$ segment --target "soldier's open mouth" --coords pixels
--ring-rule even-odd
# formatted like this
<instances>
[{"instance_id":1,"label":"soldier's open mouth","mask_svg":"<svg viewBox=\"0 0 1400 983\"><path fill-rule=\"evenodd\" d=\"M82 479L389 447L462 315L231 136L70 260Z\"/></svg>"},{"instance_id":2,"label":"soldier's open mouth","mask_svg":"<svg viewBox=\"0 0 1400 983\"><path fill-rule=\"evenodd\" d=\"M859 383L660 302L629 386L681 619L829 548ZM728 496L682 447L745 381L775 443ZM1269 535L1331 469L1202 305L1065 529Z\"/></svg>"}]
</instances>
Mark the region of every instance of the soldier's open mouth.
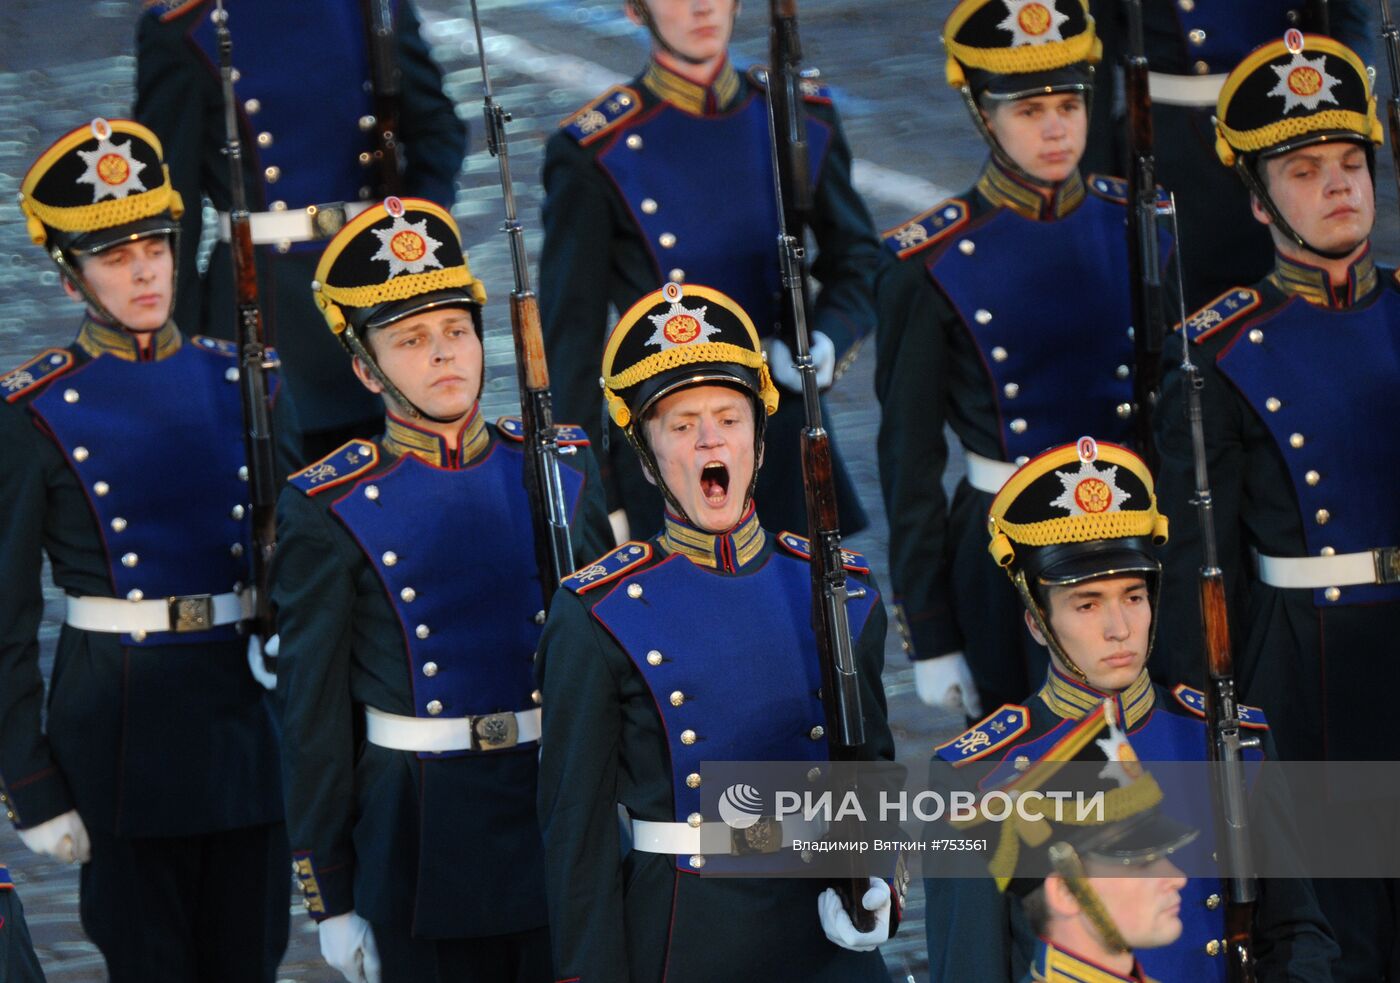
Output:
<instances>
[{"instance_id":1,"label":"soldier's open mouth","mask_svg":"<svg viewBox=\"0 0 1400 983\"><path fill-rule=\"evenodd\" d=\"M700 476L701 491L707 501L720 501L726 496L729 482L729 473L726 465L718 462L712 462L705 465Z\"/></svg>"}]
</instances>

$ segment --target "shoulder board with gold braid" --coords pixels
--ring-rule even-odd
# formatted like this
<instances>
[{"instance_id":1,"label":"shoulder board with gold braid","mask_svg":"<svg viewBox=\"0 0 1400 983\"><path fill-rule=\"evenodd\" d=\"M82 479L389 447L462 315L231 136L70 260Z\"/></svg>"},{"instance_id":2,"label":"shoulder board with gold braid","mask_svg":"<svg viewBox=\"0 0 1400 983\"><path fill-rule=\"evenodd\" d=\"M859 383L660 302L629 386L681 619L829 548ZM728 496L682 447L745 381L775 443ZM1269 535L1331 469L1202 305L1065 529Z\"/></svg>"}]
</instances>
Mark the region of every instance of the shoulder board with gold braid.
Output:
<instances>
[{"instance_id":1,"label":"shoulder board with gold braid","mask_svg":"<svg viewBox=\"0 0 1400 983\"><path fill-rule=\"evenodd\" d=\"M1261 301L1260 294L1252 288L1238 287L1225 292L1190 316L1186 322L1188 336L1192 342L1200 343L1259 307Z\"/></svg>"},{"instance_id":2,"label":"shoulder board with gold braid","mask_svg":"<svg viewBox=\"0 0 1400 983\"><path fill-rule=\"evenodd\" d=\"M313 497L329 489L343 484L363 474L376 465L379 459L379 449L372 441L357 439L343 445L335 451L303 469L290 475L287 480L289 484L297 488L309 497Z\"/></svg>"},{"instance_id":3,"label":"shoulder board with gold braid","mask_svg":"<svg viewBox=\"0 0 1400 983\"><path fill-rule=\"evenodd\" d=\"M562 446L589 446L590 440L582 427L577 425L555 423L558 444ZM526 435L522 419L516 416L503 416L496 421L496 427L503 437L517 443L523 443Z\"/></svg>"},{"instance_id":4,"label":"shoulder board with gold braid","mask_svg":"<svg viewBox=\"0 0 1400 983\"><path fill-rule=\"evenodd\" d=\"M969 219L969 209L965 200L954 198L944 201L901 225L883 232L884 245L898 258L902 259L921 251L941 241L966 224Z\"/></svg>"},{"instance_id":5,"label":"shoulder board with gold braid","mask_svg":"<svg viewBox=\"0 0 1400 983\"><path fill-rule=\"evenodd\" d=\"M215 338L207 336L197 335L190 339L200 347L208 351L234 359L241 357L237 343L229 340ZM274 348L266 347L265 354L270 368L280 368L280 357Z\"/></svg>"},{"instance_id":6,"label":"shoulder board with gold braid","mask_svg":"<svg viewBox=\"0 0 1400 983\"><path fill-rule=\"evenodd\" d=\"M982 758L1007 746L1026 732L1030 726L1030 712L1024 705L1005 704L981 721L958 736L936 747L934 752L938 757L956 767L960 767Z\"/></svg>"},{"instance_id":7,"label":"shoulder board with gold braid","mask_svg":"<svg viewBox=\"0 0 1400 983\"><path fill-rule=\"evenodd\" d=\"M0 393L7 403L13 403L22 396L54 380L72 367L74 360L72 353L65 349L51 348L42 352L10 372L0 377Z\"/></svg>"},{"instance_id":8,"label":"shoulder board with gold braid","mask_svg":"<svg viewBox=\"0 0 1400 983\"><path fill-rule=\"evenodd\" d=\"M1172 692L1177 701L1185 708L1196 716L1204 719L1206 715L1205 694L1201 691L1180 683ZM1269 728L1262 709L1241 704L1236 704L1241 726L1248 728L1264 730Z\"/></svg>"},{"instance_id":9,"label":"shoulder board with gold braid","mask_svg":"<svg viewBox=\"0 0 1400 983\"><path fill-rule=\"evenodd\" d=\"M162 23L167 23L179 18L200 7L208 4L211 0L145 0L144 7L146 13L157 16Z\"/></svg>"},{"instance_id":10,"label":"shoulder board with gold braid","mask_svg":"<svg viewBox=\"0 0 1400 983\"><path fill-rule=\"evenodd\" d=\"M792 554L804 560L811 560L811 547L809 538L792 532L784 531L778 535L778 542ZM841 549L843 567L848 571L861 574L869 574L870 568L867 559L862 555L853 551Z\"/></svg>"},{"instance_id":11,"label":"shoulder board with gold braid","mask_svg":"<svg viewBox=\"0 0 1400 983\"><path fill-rule=\"evenodd\" d=\"M813 69L814 74L808 76L805 71L799 85L804 101L817 104L830 105L833 101L832 92L829 86L819 80ZM752 83L766 91L767 85L767 66L754 65L749 70L747 74Z\"/></svg>"},{"instance_id":12,"label":"shoulder board with gold braid","mask_svg":"<svg viewBox=\"0 0 1400 983\"><path fill-rule=\"evenodd\" d=\"M6 865L0 864L0 891L13 889L13 882Z\"/></svg>"},{"instance_id":13,"label":"shoulder board with gold braid","mask_svg":"<svg viewBox=\"0 0 1400 983\"><path fill-rule=\"evenodd\" d=\"M1123 205L1128 204L1128 183L1124 179L1107 175L1091 174L1086 182L1087 189L1098 197ZM1163 187L1156 186L1156 200L1159 205L1168 205L1170 201L1170 195Z\"/></svg>"},{"instance_id":14,"label":"shoulder board with gold braid","mask_svg":"<svg viewBox=\"0 0 1400 983\"><path fill-rule=\"evenodd\" d=\"M610 553L580 568L561 580L560 585L576 594L581 595L599 586L613 581L650 560L653 554L651 545L647 542L629 541Z\"/></svg>"},{"instance_id":15,"label":"shoulder board with gold braid","mask_svg":"<svg viewBox=\"0 0 1400 983\"><path fill-rule=\"evenodd\" d=\"M614 127L639 112L642 107L642 101L636 91L624 85L616 85L560 122L559 126L582 146L587 146L599 139Z\"/></svg>"}]
</instances>

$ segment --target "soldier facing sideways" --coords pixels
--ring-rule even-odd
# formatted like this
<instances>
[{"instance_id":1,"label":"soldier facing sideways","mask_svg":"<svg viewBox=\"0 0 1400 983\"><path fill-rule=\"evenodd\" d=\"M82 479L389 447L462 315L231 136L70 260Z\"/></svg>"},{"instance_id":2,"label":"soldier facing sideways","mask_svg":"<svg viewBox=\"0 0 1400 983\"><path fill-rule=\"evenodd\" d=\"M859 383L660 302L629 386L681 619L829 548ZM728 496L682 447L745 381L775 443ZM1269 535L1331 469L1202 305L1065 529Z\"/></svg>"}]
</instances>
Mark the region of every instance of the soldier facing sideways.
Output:
<instances>
[{"instance_id":1,"label":"soldier facing sideways","mask_svg":"<svg viewBox=\"0 0 1400 983\"><path fill-rule=\"evenodd\" d=\"M594 373L602 352L612 307L619 315L665 280L708 284L732 297L753 317L777 384L794 393L802 387L787 346L776 337L783 307L776 243L778 225L764 84L755 70L742 75L729 60L729 44L739 11L738 0L624 0L627 18L650 33L652 57L639 77L609 90L569 117L546 146L540 288L541 316L558 411L567 418L582 420L594 440L618 526L625 515L632 536L645 539L662 529L664 503L630 452L621 430L608 424ZM810 226L818 248L811 272L821 288L812 307L813 349L820 385L828 388L875 321L869 282L880 255L869 214L851 183L851 156L829 90L810 79L803 83L813 186ZM807 528L797 443L803 420L800 400L788 400L768 422L769 457L755 494L775 528ZM854 533L867 523L858 496L838 458L836 478L843 533Z\"/></svg>"},{"instance_id":2,"label":"soldier facing sideways","mask_svg":"<svg viewBox=\"0 0 1400 983\"><path fill-rule=\"evenodd\" d=\"M1193 361L1200 367L1207 456L1241 695L1268 711L1283 759L1371 760L1400 758L1400 744L1384 715L1359 711L1400 681L1400 665L1372 653L1392 651L1400 628L1400 509L1395 508L1393 463L1400 448L1400 425L1391 409L1400 363L1400 290L1393 271L1376 267L1369 238L1375 218L1375 151L1382 134L1364 64L1336 40L1293 32L1252 52L1227 78L1218 104L1218 152L1250 188L1254 218L1270 230L1276 252L1273 271L1259 283L1233 288L1191 316L1166 347L1166 365L1180 365L1182 344L1194 344ZM1194 492L1192 448L1181 372L1174 368L1165 374L1158 428L1163 508L1186 533L1167 554L1168 661L1158 671L1181 679L1199 678L1201 637L1193 629L1192 577L1201 560L1201 544L1189 520ZM1343 948L1338 980L1375 980L1400 967L1400 915L1391 881L1317 880L1317 893Z\"/></svg>"},{"instance_id":3,"label":"soldier facing sideways","mask_svg":"<svg viewBox=\"0 0 1400 983\"><path fill-rule=\"evenodd\" d=\"M812 587L806 539L788 532L775 536L761 526L753 500L767 420L778 400L754 325L736 301L706 286L669 284L639 300L620 320L609 340L601 367L609 409L668 503L664 532L650 541L632 541L566 578L550 612L540 652L546 735L541 758L540 814L546 849L551 921L559 976L588 983L643 983L754 979L884 981L889 978L876 948L896 929L899 904L884 881L873 880L860 903L878 915L874 929L861 934L821 880L698 876L756 869L731 848L730 826L701 812L702 760L827 761L820 669L812 626ZM862 557L847 553L848 587L865 589L848 604L864 715L864 759L893 759L893 746L880 679L886 619ZM622 857L617 806L630 816L631 850Z\"/></svg>"},{"instance_id":4,"label":"soldier facing sideways","mask_svg":"<svg viewBox=\"0 0 1400 983\"><path fill-rule=\"evenodd\" d=\"M1082 178L1078 166L1084 147L1098 45L1083 0L1024 5L1006 0L961 0L944 26L948 73L991 152L975 187L934 207L886 234L887 257L877 282L879 317L876 388L882 407L879 447L880 475L891 532L891 572L901 631L914 663L919 695L928 703L956 702L955 686L972 717L978 709L1020 699L1044 675L1045 655L1021 626L1020 605L1005 579L982 561L985 514L993 496L1017 466L1042 449L1089 432L1123 443L1132 437L1133 360L1124 181L1109 177ZM967 473L949 502L942 480L949 457L944 424L952 426L964 449Z\"/></svg>"},{"instance_id":5,"label":"soldier facing sideways","mask_svg":"<svg viewBox=\"0 0 1400 983\"><path fill-rule=\"evenodd\" d=\"M1155 632L1161 568L1152 548L1166 539L1167 522L1157 509L1151 476L1142 460L1127 449L1086 438L1046 452L1019 469L993 501L989 521L992 556L1005 571L1025 606L1019 619L1050 653L1051 664L1043 686L1030 696L999 708L970 730L938 747L929 772L932 787L969 788L988 782L997 785L1073 733L1107 699L1140 756L1147 761L1205 762L1208 758L1203 693L1182 685L1169 690L1152 682L1146 670ZM1019 903L999 897L991 880L925 879L930 975L932 981L993 983L1018 979L1033 956L1035 930ZM1307 880L1263 880L1253 926L1260 980L1328 980L1336 949ZM1147 971L1163 980L1225 981L1227 971L1219 940L1225 936L1222 881L1201 876L1181 888L1181 935L1139 958ZM1186 787L1168 796L1167 812L1205 833L1182 856L1197 869L1207 869L1216 842L1207 789ZM1265 756L1274 753L1262 712L1242 706L1244 725L1262 738ZM981 931L987 943L973 947L959 944L969 933ZM1297 834L1284 825L1279 843Z\"/></svg>"},{"instance_id":6,"label":"soldier facing sideways","mask_svg":"<svg viewBox=\"0 0 1400 983\"><path fill-rule=\"evenodd\" d=\"M250 675L246 657L261 654L239 631L252 612L247 475L236 354L231 344L184 335L171 319L181 198L171 186L156 135L133 121L97 119L59 139L32 167L21 184L20 203L31 236L58 265L65 291L86 308L74 343L47 350L1 379L0 434L14 457L0 472L0 559L7 588L0 594L0 795L25 844L34 851L81 864L80 911L84 930L102 952L112 981L271 981L287 941L286 857L275 728L265 691ZM41 573L44 552L67 601L42 729L38 631L43 608ZM297 460L296 434L274 376L276 430L284 468Z\"/></svg>"},{"instance_id":7,"label":"soldier facing sideways","mask_svg":"<svg viewBox=\"0 0 1400 983\"><path fill-rule=\"evenodd\" d=\"M352 981L421 983L465 979L508 983L552 980L544 896L543 853L534 809L540 717L531 664L540 631L540 594L529 502L523 486L523 428L515 417L485 424L478 401L483 379L481 311L485 290L469 271L456 225L446 211L425 200L389 198L356 218L328 245L313 291L333 332L353 355L356 375L385 405L385 435L377 442L355 440L291 477L279 503L275 590L280 636L286 794L294 864L327 961ZM590 455L577 453L561 471L576 555L592 556L612 542L600 488ZM563 443L587 447L580 429L563 426Z\"/></svg>"}]
</instances>

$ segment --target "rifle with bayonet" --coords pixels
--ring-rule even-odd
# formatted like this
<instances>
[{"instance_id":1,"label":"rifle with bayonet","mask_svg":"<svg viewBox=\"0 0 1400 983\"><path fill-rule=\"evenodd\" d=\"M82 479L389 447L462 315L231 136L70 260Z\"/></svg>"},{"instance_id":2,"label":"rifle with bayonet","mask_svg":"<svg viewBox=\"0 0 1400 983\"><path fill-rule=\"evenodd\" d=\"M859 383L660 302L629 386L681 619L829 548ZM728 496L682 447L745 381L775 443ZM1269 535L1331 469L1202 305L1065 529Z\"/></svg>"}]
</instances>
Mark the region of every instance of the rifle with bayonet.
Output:
<instances>
[{"instance_id":1,"label":"rifle with bayonet","mask_svg":"<svg viewBox=\"0 0 1400 983\"><path fill-rule=\"evenodd\" d=\"M236 341L239 353L239 380L245 438L245 450L251 508L252 576L255 592L255 607L252 628L266 644L276 632L271 610L269 570L276 544L275 511L278 484L268 375L274 364L268 355L259 303L256 265L233 84L232 43L223 0L216 0L215 18L225 119L226 152L230 170L230 241L236 300ZM274 660L264 653L264 660L270 669Z\"/></svg>"},{"instance_id":2,"label":"rifle with bayonet","mask_svg":"<svg viewBox=\"0 0 1400 983\"><path fill-rule=\"evenodd\" d=\"M1219 854L1227 872L1226 933L1227 978L1232 983L1251 983L1255 980L1252 927L1258 892L1250 855L1243 751L1261 747L1258 737L1243 737L1234 680L1233 662L1223 570L1220 566L1206 453L1201 390L1205 382L1192 359L1184 299L1179 297L1183 354L1181 365L1194 460L1196 506L1202 542L1203 561L1198 581L1208 677L1205 696L1209 756L1213 766ZM1172 232L1180 250L1174 200L1172 204ZM1181 262L1177 262L1177 288L1181 291Z\"/></svg>"},{"instance_id":3,"label":"rifle with bayonet","mask_svg":"<svg viewBox=\"0 0 1400 983\"><path fill-rule=\"evenodd\" d=\"M865 596L863 587L848 591L842 554L830 435L823 426L818 385L806 317L806 280L805 251L801 238L804 226L789 224L803 219L802 200L810 207L805 129L800 88L800 53L795 0L771 0L770 63L767 80L770 140L779 227L779 261L796 366L801 376L805 423L801 436L801 460L810 538L814 629L821 666L829 748L833 761L855 761L865 740L859 681L847 609L847 600ZM861 904L869 880L853 875L836 886L856 930L868 933L873 927L876 916Z\"/></svg>"},{"instance_id":4,"label":"rifle with bayonet","mask_svg":"<svg viewBox=\"0 0 1400 983\"><path fill-rule=\"evenodd\" d=\"M502 228L509 241L515 285L510 297L511 321L525 439L525 479L535 536L537 562L545 612L561 579L573 570L571 537L560 469L560 456L574 454L576 447L560 447L553 419L550 384L541 331L538 301L531 288L522 227L517 217L505 125L512 118L495 102L488 70L481 25L476 0L470 0L482 73L485 131L488 150L497 160L506 216Z\"/></svg>"},{"instance_id":5,"label":"rifle with bayonet","mask_svg":"<svg viewBox=\"0 0 1400 983\"><path fill-rule=\"evenodd\" d=\"M1387 116L1389 139L1397 188L1400 189L1400 138L1400 30L1393 19L1389 0L1381 0L1381 38L1385 47L1391 83L1391 94L1387 101Z\"/></svg>"},{"instance_id":6,"label":"rifle with bayonet","mask_svg":"<svg viewBox=\"0 0 1400 983\"><path fill-rule=\"evenodd\" d=\"M1166 326L1166 313L1158 232L1153 131L1148 62L1145 52L1142 0L1124 0L1127 25L1127 43L1123 61L1128 153L1128 205L1127 238L1133 317L1134 364L1133 393L1137 446L1154 474L1158 464L1151 421L1161 369L1161 356Z\"/></svg>"},{"instance_id":7,"label":"rifle with bayonet","mask_svg":"<svg viewBox=\"0 0 1400 983\"><path fill-rule=\"evenodd\" d=\"M374 149L369 152L380 173L380 198L402 193L402 150L398 138L402 83L390 0L362 0L363 15L367 30L373 112Z\"/></svg>"}]
</instances>

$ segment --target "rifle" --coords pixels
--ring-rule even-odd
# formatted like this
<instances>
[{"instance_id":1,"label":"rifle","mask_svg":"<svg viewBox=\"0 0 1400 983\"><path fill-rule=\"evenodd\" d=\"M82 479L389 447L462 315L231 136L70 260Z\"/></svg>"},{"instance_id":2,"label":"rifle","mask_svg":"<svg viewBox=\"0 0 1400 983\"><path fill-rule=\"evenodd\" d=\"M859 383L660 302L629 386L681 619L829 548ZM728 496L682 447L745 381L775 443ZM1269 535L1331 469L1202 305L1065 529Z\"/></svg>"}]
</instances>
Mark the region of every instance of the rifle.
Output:
<instances>
[{"instance_id":1,"label":"rifle","mask_svg":"<svg viewBox=\"0 0 1400 983\"><path fill-rule=\"evenodd\" d=\"M1128 192L1127 240L1134 325L1134 355L1133 400L1136 407L1135 426L1139 448L1153 473L1158 464L1153 437L1151 417L1161 370L1161 355L1165 332L1165 307L1158 233L1153 130L1148 75L1149 67L1144 46L1142 0L1124 0L1127 14L1127 48L1123 60L1129 159L1127 172Z\"/></svg>"},{"instance_id":2,"label":"rifle","mask_svg":"<svg viewBox=\"0 0 1400 983\"><path fill-rule=\"evenodd\" d=\"M397 137L401 98L401 72L398 62L390 0L361 0L364 19L367 28L369 60L373 99L374 149L371 154L381 174L382 197L402 194L402 149Z\"/></svg>"},{"instance_id":3,"label":"rifle","mask_svg":"<svg viewBox=\"0 0 1400 983\"><path fill-rule=\"evenodd\" d=\"M1395 164L1395 179L1400 190L1400 144L1396 144L1400 137L1400 30L1392 17L1389 0L1381 0L1381 38L1385 47L1392 89L1391 94L1387 101L1388 130L1393 163Z\"/></svg>"},{"instance_id":4,"label":"rifle","mask_svg":"<svg viewBox=\"0 0 1400 983\"><path fill-rule=\"evenodd\" d=\"M865 741L859 684L847 608L847 600L865 596L864 588L848 591L842 555L830 436L823 426L819 393L806 318L806 283L805 250L788 219L802 212L788 204L796 195L787 181L797 180L806 189L807 157L799 88L800 45L797 34L796 0L770 0L772 23L768 94L769 128L779 229L778 242L781 275L794 339L795 364L802 378L805 425L801 435L802 470L811 548L813 626L821 665L828 741L833 761L854 761ZM860 903L869 881L854 875L836 886L857 931L872 930L875 916Z\"/></svg>"},{"instance_id":5,"label":"rifle","mask_svg":"<svg viewBox=\"0 0 1400 983\"><path fill-rule=\"evenodd\" d=\"M215 22L217 32L225 121L226 152L230 169L230 241L236 294L236 338L239 351L239 377L251 506L252 560L255 606L252 628L266 643L276 632L271 610L269 568L276 547L275 524L277 481L268 375L274 364L268 357L258 297L257 275L233 86L232 43L222 0L216 0ZM274 659L264 654L264 660L271 669Z\"/></svg>"},{"instance_id":6,"label":"rifle","mask_svg":"<svg viewBox=\"0 0 1400 983\"><path fill-rule=\"evenodd\" d=\"M531 288L522 227L517 217L504 124L512 118L495 102L487 65L482 32L476 0L470 0L481 66L484 97L483 110L487 147L498 163L505 213L502 229L509 240L515 284L511 296L511 321L525 439L525 481L534 529L537 561L545 614L560 580L573 569L571 537L559 462L561 457L575 453L576 447L560 447L552 415L552 402L537 299Z\"/></svg>"},{"instance_id":7,"label":"rifle","mask_svg":"<svg viewBox=\"0 0 1400 983\"><path fill-rule=\"evenodd\" d=\"M1199 589L1208 677L1205 695L1209 753L1216 779L1214 789L1221 858L1231 876L1227 879L1226 936L1227 975L1231 983L1253 983L1255 976L1251 933L1258 892L1249 849L1243 751L1262 746L1259 738L1242 736L1233 672L1233 662L1223 572L1220 567L1207 465L1201 393L1204 381L1191 357L1184 298L1179 297L1183 351L1182 366L1193 452L1196 488L1195 499L1204 552ZM1174 196L1171 211L1173 237L1178 244ZM1177 265L1178 293L1181 289L1180 261Z\"/></svg>"}]
</instances>

